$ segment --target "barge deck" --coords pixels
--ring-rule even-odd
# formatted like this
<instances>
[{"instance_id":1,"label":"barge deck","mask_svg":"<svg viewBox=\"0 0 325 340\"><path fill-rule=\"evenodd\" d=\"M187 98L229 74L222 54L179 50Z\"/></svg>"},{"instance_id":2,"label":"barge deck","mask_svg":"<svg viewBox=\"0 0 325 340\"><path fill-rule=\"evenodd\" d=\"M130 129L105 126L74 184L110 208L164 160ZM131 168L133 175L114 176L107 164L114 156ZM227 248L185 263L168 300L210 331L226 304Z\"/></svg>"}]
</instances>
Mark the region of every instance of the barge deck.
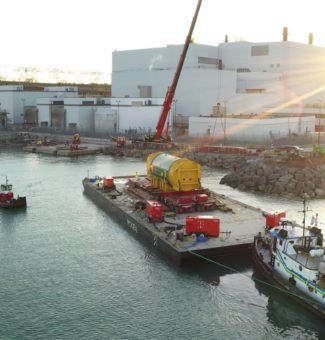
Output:
<instances>
[{"instance_id":1,"label":"barge deck","mask_svg":"<svg viewBox=\"0 0 325 340\"><path fill-rule=\"evenodd\" d=\"M95 203L101 207L113 218L118 221L121 225L148 242L155 247L177 265L182 265L200 257L204 257L213 258L227 256L232 256L239 253L250 255L255 235L264 231L265 219L261 210L216 193L210 193L221 203L220 207L228 207L225 209L215 211L195 212L180 214L165 214L165 219L161 222L150 222L146 216L135 209L135 205L141 198L141 193L134 194L128 190L127 182L130 177L122 176L120 177L114 177L115 189L110 191L106 191L99 187L94 179L86 178L82 181L85 194L89 196ZM185 225L185 218L190 215L195 216L201 215L218 216L220 219L220 237L205 237L202 239L193 235L181 235L177 230L176 226ZM146 196L141 199L151 199L146 192Z\"/></svg>"}]
</instances>

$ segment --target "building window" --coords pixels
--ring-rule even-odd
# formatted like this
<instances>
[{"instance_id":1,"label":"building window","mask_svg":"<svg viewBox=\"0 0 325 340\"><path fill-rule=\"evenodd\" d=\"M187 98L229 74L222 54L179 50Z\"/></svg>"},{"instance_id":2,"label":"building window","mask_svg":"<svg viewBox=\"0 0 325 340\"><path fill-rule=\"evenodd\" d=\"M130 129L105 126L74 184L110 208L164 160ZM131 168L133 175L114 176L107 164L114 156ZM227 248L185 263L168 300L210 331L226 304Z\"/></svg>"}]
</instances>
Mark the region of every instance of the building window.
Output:
<instances>
[{"instance_id":1,"label":"building window","mask_svg":"<svg viewBox=\"0 0 325 340\"><path fill-rule=\"evenodd\" d=\"M237 71L239 73L247 72L251 72L252 71L248 68L237 68L236 72Z\"/></svg>"},{"instance_id":2,"label":"building window","mask_svg":"<svg viewBox=\"0 0 325 340\"><path fill-rule=\"evenodd\" d=\"M247 93L251 93L249 94L256 93L254 94L261 93L262 93L266 91L264 88L248 88L244 91Z\"/></svg>"},{"instance_id":3,"label":"building window","mask_svg":"<svg viewBox=\"0 0 325 340\"><path fill-rule=\"evenodd\" d=\"M140 98L151 98L152 96L152 86L148 85L138 85L139 93Z\"/></svg>"},{"instance_id":4,"label":"building window","mask_svg":"<svg viewBox=\"0 0 325 340\"><path fill-rule=\"evenodd\" d=\"M64 105L64 101L62 100L53 100L52 103L54 105Z\"/></svg>"},{"instance_id":5,"label":"building window","mask_svg":"<svg viewBox=\"0 0 325 340\"><path fill-rule=\"evenodd\" d=\"M269 55L269 45L259 45L257 46L252 46L251 49L251 56L264 56Z\"/></svg>"},{"instance_id":6,"label":"building window","mask_svg":"<svg viewBox=\"0 0 325 340\"><path fill-rule=\"evenodd\" d=\"M201 64L206 64L218 66L219 62L219 59L215 58L202 57L198 57L198 63Z\"/></svg>"}]
</instances>

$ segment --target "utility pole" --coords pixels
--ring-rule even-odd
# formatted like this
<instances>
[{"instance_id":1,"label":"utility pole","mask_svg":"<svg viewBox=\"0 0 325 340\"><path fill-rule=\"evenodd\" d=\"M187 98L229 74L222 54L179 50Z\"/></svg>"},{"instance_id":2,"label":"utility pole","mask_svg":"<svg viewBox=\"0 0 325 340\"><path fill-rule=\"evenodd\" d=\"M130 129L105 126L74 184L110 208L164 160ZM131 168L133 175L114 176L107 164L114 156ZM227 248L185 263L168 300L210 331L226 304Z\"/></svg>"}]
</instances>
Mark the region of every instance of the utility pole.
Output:
<instances>
[{"instance_id":1,"label":"utility pole","mask_svg":"<svg viewBox=\"0 0 325 340\"><path fill-rule=\"evenodd\" d=\"M119 109L120 100L115 101L117 102L117 108L118 106L117 113L117 131L115 132L119 133L120 125Z\"/></svg>"},{"instance_id":2,"label":"utility pole","mask_svg":"<svg viewBox=\"0 0 325 340\"><path fill-rule=\"evenodd\" d=\"M25 111L25 98L23 98L21 99L22 103L22 108L23 124L24 128L28 127L27 126L26 116Z\"/></svg>"},{"instance_id":3,"label":"utility pole","mask_svg":"<svg viewBox=\"0 0 325 340\"><path fill-rule=\"evenodd\" d=\"M322 106L322 100L319 100L319 112L318 127L318 146L320 146L320 138L321 122Z\"/></svg>"},{"instance_id":4,"label":"utility pole","mask_svg":"<svg viewBox=\"0 0 325 340\"><path fill-rule=\"evenodd\" d=\"M227 135L227 105L226 107L227 101L223 101L224 105L224 113L223 117L224 123L224 145L228 144L227 143L227 139L226 141Z\"/></svg>"}]
</instances>

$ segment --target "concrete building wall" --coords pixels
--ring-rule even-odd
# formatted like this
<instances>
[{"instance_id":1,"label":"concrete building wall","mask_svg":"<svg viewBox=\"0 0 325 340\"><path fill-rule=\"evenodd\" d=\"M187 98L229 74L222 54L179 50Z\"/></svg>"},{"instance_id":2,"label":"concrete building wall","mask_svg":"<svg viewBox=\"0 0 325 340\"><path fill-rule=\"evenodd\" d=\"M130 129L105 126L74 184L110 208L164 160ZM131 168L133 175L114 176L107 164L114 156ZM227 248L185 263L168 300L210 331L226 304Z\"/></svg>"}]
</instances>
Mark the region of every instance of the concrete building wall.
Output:
<instances>
[{"instance_id":1,"label":"concrete building wall","mask_svg":"<svg viewBox=\"0 0 325 340\"><path fill-rule=\"evenodd\" d=\"M265 108L268 107L274 108L280 105L279 97L277 93L263 93L258 95L254 94L238 94L231 99L226 103L227 109L227 113L231 113L235 115L242 114L240 115L255 114L260 114L265 111ZM260 110L263 108L263 111Z\"/></svg>"},{"instance_id":2,"label":"concrete building wall","mask_svg":"<svg viewBox=\"0 0 325 340\"><path fill-rule=\"evenodd\" d=\"M225 65L225 69L248 69L254 74L255 72L272 73L279 73L283 82L284 94L284 102L299 98L301 103L313 103L325 97L325 89L323 89L325 72L325 48L318 46L287 41L288 42L272 42L258 43L244 42L224 43L219 45L220 53ZM253 55L253 49L265 47L266 54L262 55Z\"/></svg>"},{"instance_id":3,"label":"concrete building wall","mask_svg":"<svg viewBox=\"0 0 325 340\"><path fill-rule=\"evenodd\" d=\"M253 102L254 112L264 112L266 107L291 107L316 103L320 100L325 101L325 90L323 81L325 74L325 48L287 41L288 42L270 42L260 43L244 42L222 43L218 47L192 44L187 55L175 95L177 101L178 113L187 116L206 114L212 111L213 102L227 102L228 113L250 113L252 105L247 105L247 102ZM152 97L165 96L168 87L172 81L181 50L182 45L170 45L163 48L113 52L112 91L112 96L140 96L139 86L151 86ZM222 60L222 70L218 70L218 65L213 61Z\"/></svg>"},{"instance_id":4,"label":"concrete building wall","mask_svg":"<svg viewBox=\"0 0 325 340\"><path fill-rule=\"evenodd\" d=\"M58 98L63 102L63 106L65 113L65 129L69 130L72 125L80 132L94 132L94 117L96 98ZM53 98L39 98L37 101L38 114L39 118L39 126L47 122L47 125L50 129L51 125L51 109L54 101Z\"/></svg>"},{"instance_id":5,"label":"concrete building wall","mask_svg":"<svg viewBox=\"0 0 325 340\"><path fill-rule=\"evenodd\" d=\"M237 72L237 93L251 93L254 91L261 90L261 93L278 93L284 90L283 78L281 73L276 73L254 72L255 73L249 72Z\"/></svg>"},{"instance_id":6,"label":"concrete building wall","mask_svg":"<svg viewBox=\"0 0 325 340\"><path fill-rule=\"evenodd\" d=\"M47 87L42 91L24 91L23 85L5 85L0 87L0 97L1 109L5 110L9 113L8 117L9 123L14 124L20 124L24 123L24 107L30 107L35 106L36 108L38 98L60 98L64 97L68 95L72 96L76 96L79 94L76 91L78 87L71 87L71 92L69 87L53 86Z\"/></svg>"},{"instance_id":7,"label":"concrete building wall","mask_svg":"<svg viewBox=\"0 0 325 340\"><path fill-rule=\"evenodd\" d=\"M198 137L199 136L213 137L222 141L226 135L226 137L234 141L254 141L263 142L288 136L290 134L294 133L298 135L302 135L309 132L313 132L315 127L315 117L311 116L307 117L289 117L281 118L259 119L252 117L251 119L229 118L225 119L221 117L220 118L202 117L189 117L189 135Z\"/></svg>"},{"instance_id":8,"label":"concrete building wall","mask_svg":"<svg viewBox=\"0 0 325 340\"><path fill-rule=\"evenodd\" d=\"M175 69L178 63L183 47L183 45L168 45L164 47L145 49L141 49L129 51L114 51L112 54L112 69L114 73L129 71L142 70L146 70L150 71L155 70L164 70ZM198 44L190 44L184 64L184 68L196 68L198 65L198 57L212 57L217 58L218 51L218 47ZM203 64L207 67L213 67L208 64ZM112 92L112 96L116 96L117 95Z\"/></svg>"},{"instance_id":9,"label":"concrete building wall","mask_svg":"<svg viewBox=\"0 0 325 340\"><path fill-rule=\"evenodd\" d=\"M78 106L77 111L75 107L67 107L67 125L68 127L70 122L74 122L75 120L72 114L70 114L70 108L73 112L75 116L77 120L77 131L82 132L94 132L94 107L92 106Z\"/></svg>"},{"instance_id":10,"label":"concrete building wall","mask_svg":"<svg viewBox=\"0 0 325 340\"><path fill-rule=\"evenodd\" d=\"M123 133L127 130L131 129L141 131L155 131L155 130L162 108L163 99L159 98L139 100L139 98L106 98L103 105L102 99L98 101L94 98L65 98L63 106L65 111L66 128L68 131L71 126L75 126L76 130L80 132L117 133ZM48 98L41 98L37 100L37 105L39 112L39 124L46 121L51 128L51 111L52 99ZM148 105L148 100L151 100L151 105ZM99 101L99 105L95 104Z\"/></svg>"},{"instance_id":11,"label":"concrete building wall","mask_svg":"<svg viewBox=\"0 0 325 340\"><path fill-rule=\"evenodd\" d=\"M30 91L23 91L23 85L16 85L14 86L0 86L0 97L1 109L8 111L8 116L9 124L20 124L24 123L24 111L25 107L30 106L36 106L36 98L48 96L43 93L45 92L38 91L34 92Z\"/></svg>"},{"instance_id":12,"label":"concrete building wall","mask_svg":"<svg viewBox=\"0 0 325 340\"><path fill-rule=\"evenodd\" d=\"M160 105L164 102L164 98L155 98L147 97L143 98L135 97L112 97L105 103L116 107L125 105L126 106L137 106L142 105L140 106L151 105Z\"/></svg>"},{"instance_id":13,"label":"concrete building wall","mask_svg":"<svg viewBox=\"0 0 325 340\"><path fill-rule=\"evenodd\" d=\"M40 127L46 127L44 126L50 127L50 115L49 106L38 106L38 119L39 119L38 123Z\"/></svg>"},{"instance_id":14,"label":"concrete building wall","mask_svg":"<svg viewBox=\"0 0 325 340\"><path fill-rule=\"evenodd\" d=\"M112 134L117 132L117 114L116 110L112 110L111 108L99 108L95 109L94 119L94 123L95 133L106 134Z\"/></svg>"},{"instance_id":15,"label":"concrete building wall","mask_svg":"<svg viewBox=\"0 0 325 340\"><path fill-rule=\"evenodd\" d=\"M132 107L124 106L119 108L119 113L117 113L117 120L118 132L122 133L130 129L136 129L138 132L143 131L150 132L148 131L154 132L161 112L161 106L152 106Z\"/></svg>"},{"instance_id":16,"label":"concrete building wall","mask_svg":"<svg viewBox=\"0 0 325 340\"><path fill-rule=\"evenodd\" d=\"M44 87L44 92L53 92L57 94L60 93L60 94L65 93L66 93L70 96L77 96L78 94L78 87L76 86L46 86L48 87Z\"/></svg>"},{"instance_id":17,"label":"concrete building wall","mask_svg":"<svg viewBox=\"0 0 325 340\"><path fill-rule=\"evenodd\" d=\"M184 69L180 77L174 98L177 102L177 106L178 112L186 116L205 114L210 114L214 105L222 98L226 98L233 97L236 92L236 72L232 71L220 71L216 69L204 69L193 68L189 69ZM112 75L115 86L114 95L135 97L139 96L138 85L148 85L152 86L152 97L165 97L168 87L171 83L174 75L175 70L161 71L144 71L136 71L132 72L132 78L128 72L120 72Z\"/></svg>"},{"instance_id":18,"label":"concrete building wall","mask_svg":"<svg viewBox=\"0 0 325 340\"><path fill-rule=\"evenodd\" d=\"M101 108L95 109L94 121L95 127L95 132L102 133L119 133L124 134L131 130L144 133L154 132L162 109L161 105L149 106L132 106L126 105L123 101L123 104L119 106L113 106L109 108Z\"/></svg>"}]
</instances>

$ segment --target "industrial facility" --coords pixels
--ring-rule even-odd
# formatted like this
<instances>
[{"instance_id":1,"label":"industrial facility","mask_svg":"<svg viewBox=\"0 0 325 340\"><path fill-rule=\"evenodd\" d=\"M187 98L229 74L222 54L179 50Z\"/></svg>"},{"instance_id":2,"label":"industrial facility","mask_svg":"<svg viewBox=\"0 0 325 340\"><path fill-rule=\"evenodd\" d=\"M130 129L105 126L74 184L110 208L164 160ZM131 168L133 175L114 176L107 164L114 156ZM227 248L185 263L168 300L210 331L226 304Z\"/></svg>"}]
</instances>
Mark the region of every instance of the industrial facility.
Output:
<instances>
[{"instance_id":1,"label":"industrial facility","mask_svg":"<svg viewBox=\"0 0 325 340\"><path fill-rule=\"evenodd\" d=\"M43 91L25 91L23 85L5 85L0 87L0 111L5 122L1 123L2 127L9 126L23 126L27 128L41 129L42 131L69 132L81 132L92 135L96 134L108 136L108 134L123 133L130 131L141 133L150 133L154 128L159 116L164 98L117 98L96 96L92 97L85 97L79 94L77 86L45 86Z\"/></svg>"},{"instance_id":2,"label":"industrial facility","mask_svg":"<svg viewBox=\"0 0 325 340\"><path fill-rule=\"evenodd\" d=\"M226 36L225 42L215 46L190 43L171 106L168 121L174 130L194 136L221 136L245 140L246 138L262 140L267 140L292 134L304 134L316 131L324 131L325 120L323 116L325 100L325 47L313 46L313 37L310 33L306 44L288 41L288 29L284 27L282 41L276 42L253 43L245 41L229 42ZM21 85L13 86L0 86L0 112L7 112L7 124L27 124L39 127L58 130L84 132L96 134L115 133L119 134L132 130L149 132L154 131L162 109L166 92L170 85L178 65L183 45L167 45L166 47L120 51L113 51L112 56L112 74L111 97L94 96L90 98L78 95L77 87L46 87L44 91L32 92L25 91Z\"/></svg>"},{"instance_id":3,"label":"industrial facility","mask_svg":"<svg viewBox=\"0 0 325 340\"><path fill-rule=\"evenodd\" d=\"M283 112L295 114L303 113L304 109L318 104L320 99L325 101L324 77L325 73L325 48L313 46L311 36L308 44L287 41L288 30L284 28L282 42L255 43L243 41L222 43L217 46L210 46L191 43L189 48L175 95L177 102L177 113L187 116L204 116L215 115L226 109L228 114L258 114L268 111L279 114ZM148 97L163 97L172 79L183 45L168 45L167 47L113 52L112 79L112 97L140 97L144 95Z\"/></svg>"}]
</instances>

